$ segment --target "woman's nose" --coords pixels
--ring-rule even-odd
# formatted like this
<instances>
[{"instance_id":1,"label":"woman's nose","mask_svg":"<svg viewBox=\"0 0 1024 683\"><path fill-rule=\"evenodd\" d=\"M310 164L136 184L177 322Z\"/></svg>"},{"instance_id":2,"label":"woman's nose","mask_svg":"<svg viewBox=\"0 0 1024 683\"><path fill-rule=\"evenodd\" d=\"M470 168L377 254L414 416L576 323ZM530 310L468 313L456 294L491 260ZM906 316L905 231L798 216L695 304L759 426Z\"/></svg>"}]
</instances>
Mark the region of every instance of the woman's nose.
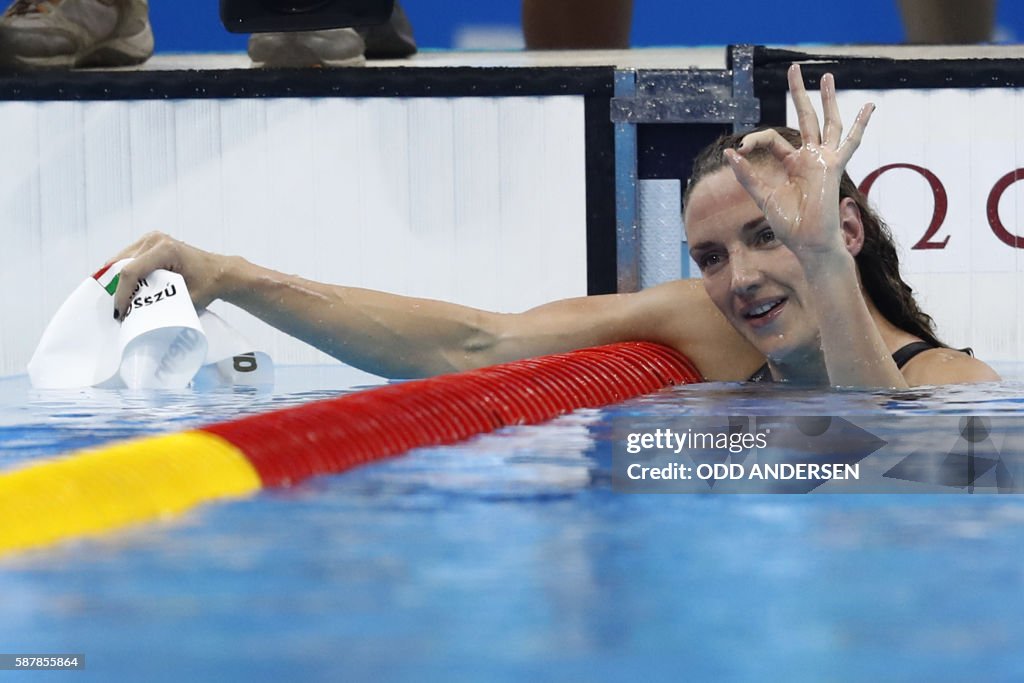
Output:
<instances>
[{"instance_id":1,"label":"woman's nose","mask_svg":"<svg viewBox=\"0 0 1024 683\"><path fill-rule=\"evenodd\" d=\"M748 254L742 253L733 253L729 258L731 269L731 284L733 292L740 295L749 293L756 290L763 283L763 274L755 258Z\"/></svg>"}]
</instances>

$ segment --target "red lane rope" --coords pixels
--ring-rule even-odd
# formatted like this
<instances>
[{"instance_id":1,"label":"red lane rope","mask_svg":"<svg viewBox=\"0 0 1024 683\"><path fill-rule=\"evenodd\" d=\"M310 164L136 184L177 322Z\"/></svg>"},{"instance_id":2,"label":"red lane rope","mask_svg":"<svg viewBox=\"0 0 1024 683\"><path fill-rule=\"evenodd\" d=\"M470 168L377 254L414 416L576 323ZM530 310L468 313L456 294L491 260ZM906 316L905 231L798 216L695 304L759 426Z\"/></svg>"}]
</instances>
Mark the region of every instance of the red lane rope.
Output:
<instances>
[{"instance_id":1,"label":"red lane rope","mask_svg":"<svg viewBox=\"0 0 1024 683\"><path fill-rule=\"evenodd\" d=\"M396 384L206 427L202 430L217 435L241 450L257 471L264 486L287 486L318 474L340 472L370 461L397 455L412 448L452 443L506 426L542 422L579 408L604 406L673 385L703 381L700 374L687 358L665 346L633 341L509 363L476 370Z\"/></svg>"}]
</instances>

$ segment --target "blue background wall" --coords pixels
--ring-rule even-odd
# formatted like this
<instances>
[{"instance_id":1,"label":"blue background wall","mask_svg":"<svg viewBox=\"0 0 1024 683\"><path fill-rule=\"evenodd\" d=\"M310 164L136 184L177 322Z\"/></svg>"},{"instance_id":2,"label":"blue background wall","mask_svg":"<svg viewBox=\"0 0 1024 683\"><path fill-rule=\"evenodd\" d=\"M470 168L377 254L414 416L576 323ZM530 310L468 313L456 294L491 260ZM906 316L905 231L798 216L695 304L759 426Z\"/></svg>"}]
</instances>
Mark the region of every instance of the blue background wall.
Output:
<instances>
[{"instance_id":1,"label":"blue background wall","mask_svg":"<svg viewBox=\"0 0 1024 683\"><path fill-rule=\"evenodd\" d=\"M633 36L633 45L720 45L732 43L891 43L903 41L903 32L895 0L866 0L831 3L826 16L818 21L823 14L821 0L788 0L786 18L769 9L763 0L735 0L727 3L672 0L636 0ZM229 35L219 23L217 0L151 0L151 16L157 36L157 50L161 52L245 50L245 37ZM519 0L405 0L405 8L413 21L420 46L431 48L448 48L459 25L519 25ZM1002 0L999 12L999 24L1012 40L1024 36L1024 3L1014 0Z\"/></svg>"}]
</instances>

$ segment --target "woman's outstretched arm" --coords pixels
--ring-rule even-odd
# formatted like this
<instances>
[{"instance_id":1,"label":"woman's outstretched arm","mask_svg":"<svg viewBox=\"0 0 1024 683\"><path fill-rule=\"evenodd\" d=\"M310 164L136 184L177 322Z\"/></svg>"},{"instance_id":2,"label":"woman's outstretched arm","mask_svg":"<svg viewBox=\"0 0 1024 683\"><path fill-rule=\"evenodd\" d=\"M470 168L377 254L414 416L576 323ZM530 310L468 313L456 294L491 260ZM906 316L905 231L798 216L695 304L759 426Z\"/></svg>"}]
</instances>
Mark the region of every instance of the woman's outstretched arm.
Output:
<instances>
[{"instance_id":1,"label":"woman's outstretched arm","mask_svg":"<svg viewBox=\"0 0 1024 683\"><path fill-rule=\"evenodd\" d=\"M400 378L429 376L545 354L622 341L652 341L673 347L688 355L707 379L744 380L764 359L737 334L711 303L699 282L678 281L633 294L582 297L553 302L521 313L501 314L445 302L317 282L254 265L241 257L212 254L158 233L151 233L116 256L135 259L123 268L114 301L116 316L122 316L138 279L161 267L182 274L198 309L220 299L239 306L277 328L349 364L385 377Z\"/></svg>"}]
</instances>

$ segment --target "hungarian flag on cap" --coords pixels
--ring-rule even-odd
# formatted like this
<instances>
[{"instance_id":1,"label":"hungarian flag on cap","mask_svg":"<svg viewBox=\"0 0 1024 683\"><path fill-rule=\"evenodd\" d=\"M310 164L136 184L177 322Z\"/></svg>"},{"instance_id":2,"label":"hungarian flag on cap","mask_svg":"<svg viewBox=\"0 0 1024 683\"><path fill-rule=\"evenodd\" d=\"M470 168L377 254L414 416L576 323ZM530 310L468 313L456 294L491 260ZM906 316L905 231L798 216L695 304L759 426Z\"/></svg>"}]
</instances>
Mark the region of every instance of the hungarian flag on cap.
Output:
<instances>
[{"instance_id":1,"label":"hungarian flag on cap","mask_svg":"<svg viewBox=\"0 0 1024 683\"><path fill-rule=\"evenodd\" d=\"M111 270L115 264L111 263L106 265L92 276L108 293L109 295L113 296L116 290L119 280L119 269L115 272Z\"/></svg>"}]
</instances>

